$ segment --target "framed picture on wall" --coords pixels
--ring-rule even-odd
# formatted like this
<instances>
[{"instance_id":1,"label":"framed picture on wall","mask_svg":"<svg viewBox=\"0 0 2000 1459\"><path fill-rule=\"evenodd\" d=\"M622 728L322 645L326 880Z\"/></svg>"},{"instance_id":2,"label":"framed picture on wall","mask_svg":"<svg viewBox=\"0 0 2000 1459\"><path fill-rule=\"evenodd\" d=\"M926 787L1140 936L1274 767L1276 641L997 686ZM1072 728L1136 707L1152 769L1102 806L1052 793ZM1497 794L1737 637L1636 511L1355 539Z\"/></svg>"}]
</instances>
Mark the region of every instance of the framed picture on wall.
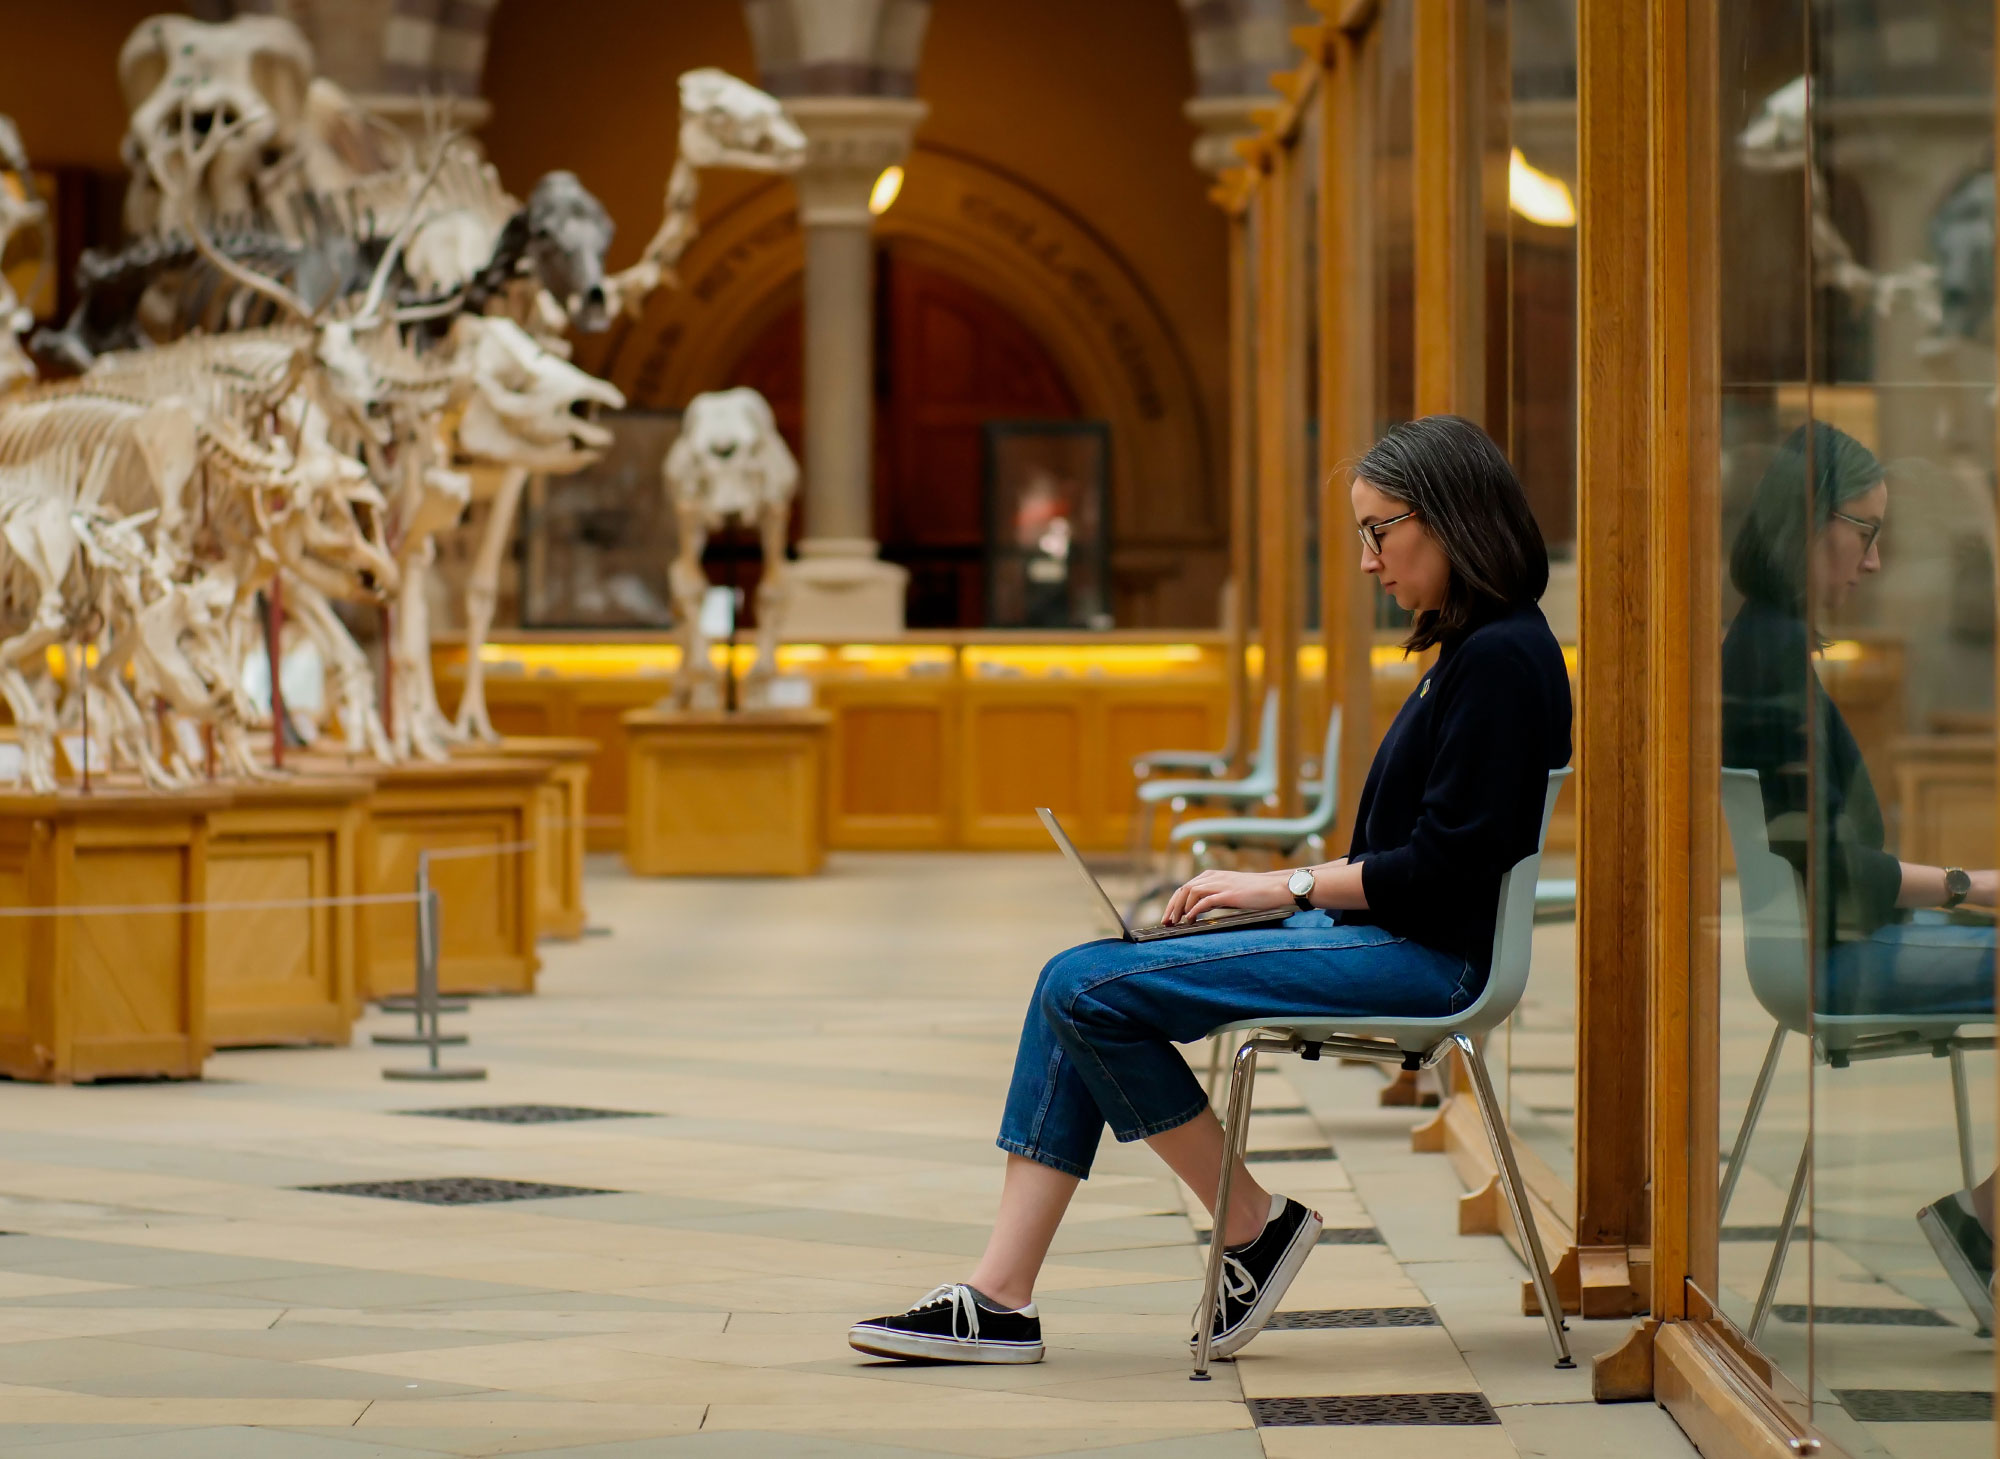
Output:
<instances>
[{"instance_id":1,"label":"framed picture on wall","mask_svg":"<svg viewBox=\"0 0 2000 1459\"><path fill-rule=\"evenodd\" d=\"M1102 629L1112 627L1109 562L1109 427L1102 421L988 422L984 442L985 465L987 624L992 627Z\"/></svg>"},{"instance_id":2,"label":"framed picture on wall","mask_svg":"<svg viewBox=\"0 0 2000 1459\"><path fill-rule=\"evenodd\" d=\"M602 416L614 439L596 465L568 476L537 477L529 486L521 523L521 627L576 628L598 627L665 628L673 623L668 571L677 547L677 534L662 479L662 463L681 426L679 412L628 410Z\"/></svg>"}]
</instances>

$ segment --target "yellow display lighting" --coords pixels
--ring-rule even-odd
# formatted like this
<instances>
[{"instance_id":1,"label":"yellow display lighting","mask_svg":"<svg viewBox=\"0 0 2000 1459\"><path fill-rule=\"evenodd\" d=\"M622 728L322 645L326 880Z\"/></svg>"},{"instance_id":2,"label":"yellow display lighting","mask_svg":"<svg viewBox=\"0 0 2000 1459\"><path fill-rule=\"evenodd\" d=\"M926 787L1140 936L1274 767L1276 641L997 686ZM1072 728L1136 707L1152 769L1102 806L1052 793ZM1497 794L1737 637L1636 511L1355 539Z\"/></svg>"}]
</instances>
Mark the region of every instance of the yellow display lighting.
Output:
<instances>
[{"instance_id":1,"label":"yellow display lighting","mask_svg":"<svg viewBox=\"0 0 2000 1459\"><path fill-rule=\"evenodd\" d=\"M892 164L883 170L872 187L869 202L869 212L875 216L880 216L888 211L898 198L904 181L904 169L899 165Z\"/></svg>"},{"instance_id":2,"label":"yellow display lighting","mask_svg":"<svg viewBox=\"0 0 2000 1459\"><path fill-rule=\"evenodd\" d=\"M1109 644L1084 646L967 647L962 654L966 674L976 677L1141 677L1184 674L1189 667L1202 664L1203 650L1195 644L1138 645Z\"/></svg>"},{"instance_id":3,"label":"yellow display lighting","mask_svg":"<svg viewBox=\"0 0 2000 1459\"><path fill-rule=\"evenodd\" d=\"M666 644L487 644L482 645L480 659L493 671L534 678L597 678L652 677L672 674L681 665L679 646Z\"/></svg>"},{"instance_id":4,"label":"yellow display lighting","mask_svg":"<svg viewBox=\"0 0 2000 1459\"><path fill-rule=\"evenodd\" d=\"M1577 220L1575 202L1568 186L1562 180L1532 166L1519 148L1513 148L1510 155L1509 178L1509 199L1512 210L1529 221L1544 226L1558 228L1575 227Z\"/></svg>"},{"instance_id":5,"label":"yellow display lighting","mask_svg":"<svg viewBox=\"0 0 2000 1459\"><path fill-rule=\"evenodd\" d=\"M1854 640L1836 640L1828 643L1819 651L1820 657L1826 661L1836 663L1847 663L1858 662L1866 656L1864 645Z\"/></svg>"}]
</instances>

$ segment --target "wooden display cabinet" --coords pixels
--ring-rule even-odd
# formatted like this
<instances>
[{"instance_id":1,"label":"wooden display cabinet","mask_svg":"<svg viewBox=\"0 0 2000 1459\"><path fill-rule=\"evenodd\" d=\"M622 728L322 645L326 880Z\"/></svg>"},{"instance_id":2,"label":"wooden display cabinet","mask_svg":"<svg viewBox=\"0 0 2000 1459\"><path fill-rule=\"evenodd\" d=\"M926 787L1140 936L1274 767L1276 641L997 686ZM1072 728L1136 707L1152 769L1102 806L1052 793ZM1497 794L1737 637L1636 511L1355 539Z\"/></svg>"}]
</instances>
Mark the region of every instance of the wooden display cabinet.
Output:
<instances>
[{"instance_id":1,"label":"wooden display cabinet","mask_svg":"<svg viewBox=\"0 0 2000 1459\"><path fill-rule=\"evenodd\" d=\"M208 888L214 902L276 902L268 908L233 910L211 917L205 946L208 1028L217 1048L292 1043L346 1044L359 1007L355 974L359 919L356 905L296 906L307 899L353 898L358 888L366 802L374 782L357 776L310 776L232 788L227 805L209 817Z\"/></svg>"},{"instance_id":2,"label":"wooden display cabinet","mask_svg":"<svg viewBox=\"0 0 2000 1459\"><path fill-rule=\"evenodd\" d=\"M536 801L537 883L537 916L540 937L573 940L582 937L587 919L584 892L592 761L599 753L598 742L586 737L509 736L499 745L481 747L477 752L502 757L540 760L549 766L547 779L538 787Z\"/></svg>"},{"instance_id":3,"label":"wooden display cabinet","mask_svg":"<svg viewBox=\"0 0 2000 1459\"><path fill-rule=\"evenodd\" d=\"M630 754L626 860L636 875L793 876L817 874L823 862L826 842L823 786L830 715L819 710L771 710L734 713L640 710L623 717Z\"/></svg>"},{"instance_id":4,"label":"wooden display cabinet","mask_svg":"<svg viewBox=\"0 0 2000 1459\"><path fill-rule=\"evenodd\" d=\"M0 1071L16 1079L68 1083L115 1077L198 1078L211 1045L204 985L211 918L188 907L209 899L210 815L227 804L222 794L165 796L114 786L83 794L0 794L0 907L170 907L169 911L0 918Z\"/></svg>"}]
</instances>

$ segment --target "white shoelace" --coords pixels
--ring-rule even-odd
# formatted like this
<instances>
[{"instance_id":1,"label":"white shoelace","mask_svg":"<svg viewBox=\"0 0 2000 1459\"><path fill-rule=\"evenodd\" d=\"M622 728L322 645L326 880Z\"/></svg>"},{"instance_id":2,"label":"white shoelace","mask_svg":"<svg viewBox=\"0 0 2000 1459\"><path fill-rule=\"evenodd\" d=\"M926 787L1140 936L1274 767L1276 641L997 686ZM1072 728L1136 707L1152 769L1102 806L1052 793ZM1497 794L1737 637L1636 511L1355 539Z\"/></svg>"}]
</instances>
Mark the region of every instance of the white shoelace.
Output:
<instances>
[{"instance_id":1,"label":"white shoelace","mask_svg":"<svg viewBox=\"0 0 2000 1459\"><path fill-rule=\"evenodd\" d=\"M1219 1327L1227 1327L1227 1302L1232 1298L1247 1306L1253 1303L1259 1289L1258 1282L1238 1257L1224 1252L1221 1278L1216 1297L1216 1322Z\"/></svg>"},{"instance_id":2,"label":"white shoelace","mask_svg":"<svg viewBox=\"0 0 2000 1459\"><path fill-rule=\"evenodd\" d=\"M948 1301L952 1309L952 1338L977 1342L980 1333L979 1307L970 1287L963 1283L941 1284L930 1292L912 1310L921 1310ZM962 1335L959 1330L962 1315L967 1331Z\"/></svg>"}]
</instances>

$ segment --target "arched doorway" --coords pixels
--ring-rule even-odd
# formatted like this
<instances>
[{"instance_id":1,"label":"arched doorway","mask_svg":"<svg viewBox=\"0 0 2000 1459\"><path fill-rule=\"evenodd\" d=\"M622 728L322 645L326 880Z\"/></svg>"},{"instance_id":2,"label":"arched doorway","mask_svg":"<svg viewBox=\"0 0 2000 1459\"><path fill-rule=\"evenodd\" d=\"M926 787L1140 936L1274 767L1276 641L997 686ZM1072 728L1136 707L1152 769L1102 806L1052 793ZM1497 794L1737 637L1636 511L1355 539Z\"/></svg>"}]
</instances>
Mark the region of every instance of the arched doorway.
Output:
<instances>
[{"instance_id":1,"label":"arched doorway","mask_svg":"<svg viewBox=\"0 0 2000 1459\"><path fill-rule=\"evenodd\" d=\"M910 569L908 624L920 628L977 627L984 616L983 429L990 420L1074 420L1081 414L1076 393L1041 341L1007 309L974 285L890 245L878 251L874 527L884 557ZM771 401L781 429L803 461L802 311L796 303L781 312L729 370L730 383L755 387Z\"/></svg>"}]
</instances>

